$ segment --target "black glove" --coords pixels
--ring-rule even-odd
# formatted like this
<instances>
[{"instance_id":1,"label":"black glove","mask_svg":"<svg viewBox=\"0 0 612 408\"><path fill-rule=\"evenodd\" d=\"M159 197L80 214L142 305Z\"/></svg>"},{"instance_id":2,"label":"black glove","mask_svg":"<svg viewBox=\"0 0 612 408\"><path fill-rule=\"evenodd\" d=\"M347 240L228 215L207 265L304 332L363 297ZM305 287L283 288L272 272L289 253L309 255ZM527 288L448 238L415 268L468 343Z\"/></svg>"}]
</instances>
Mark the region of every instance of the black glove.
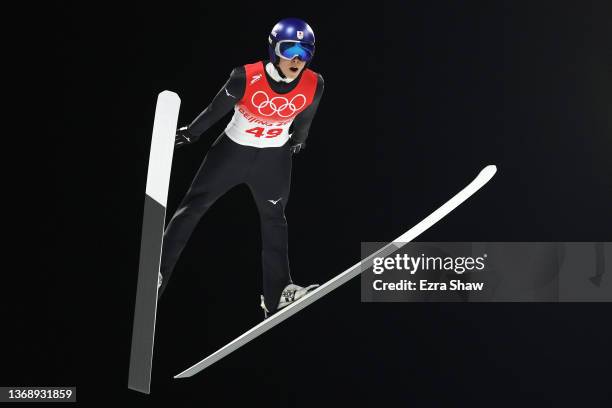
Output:
<instances>
[{"instance_id":1,"label":"black glove","mask_svg":"<svg viewBox=\"0 0 612 408\"><path fill-rule=\"evenodd\" d=\"M297 154L303 149L305 149L306 143L304 142L300 142L302 143L297 143L293 144L290 146L290 150L293 154Z\"/></svg>"},{"instance_id":2,"label":"black glove","mask_svg":"<svg viewBox=\"0 0 612 408\"><path fill-rule=\"evenodd\" d=\"M178 129L176 133L175 140L175 147L178 148L183 146L186 145L194 143L199 139L199 137L193 136L190 132L189 134L188 127L186 126Z\"/></svg>"}]
</instances>

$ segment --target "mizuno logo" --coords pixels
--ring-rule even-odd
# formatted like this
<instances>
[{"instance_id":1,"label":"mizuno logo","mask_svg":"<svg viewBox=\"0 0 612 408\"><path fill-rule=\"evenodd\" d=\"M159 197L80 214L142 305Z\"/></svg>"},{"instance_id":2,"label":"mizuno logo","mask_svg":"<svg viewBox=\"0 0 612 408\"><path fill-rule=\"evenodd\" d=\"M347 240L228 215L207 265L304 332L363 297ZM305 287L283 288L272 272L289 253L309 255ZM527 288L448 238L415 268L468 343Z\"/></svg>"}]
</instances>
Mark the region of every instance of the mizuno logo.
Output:
<instances>
[{"instance_id":1,"label":"mizuno logo","mask_svg":"<svg viewBox=\"0 0 612 408\"><path fill-rule=\"evenodd\" d=\"M274 200L267 200L270 202L274 205L276 205L281 199L282 201L282 197L278 198L280 199Z\"/></svg>"},{"instance_id":2,"label":"mizuno logo","mask_svg":"<svg viewBox=\"0 0 612 408\"><path fill-rule=\"evenodd\" d=\"M235 99L236 97L229 93L227 89L228 88L224 88L226 95L231 97Z\"/></svg>"},{"instance_id":3,"label":"mizuno logo","mask_svg":"<svg viewBox=\"0 0 612 408\"><path fill-rule=\"evenodd\" d=\"M258 74L253 76L251 81L250 83L251 85L255 83L256 82L261 79L262 75L260 74Z\"/></svg>"}]
</instances>

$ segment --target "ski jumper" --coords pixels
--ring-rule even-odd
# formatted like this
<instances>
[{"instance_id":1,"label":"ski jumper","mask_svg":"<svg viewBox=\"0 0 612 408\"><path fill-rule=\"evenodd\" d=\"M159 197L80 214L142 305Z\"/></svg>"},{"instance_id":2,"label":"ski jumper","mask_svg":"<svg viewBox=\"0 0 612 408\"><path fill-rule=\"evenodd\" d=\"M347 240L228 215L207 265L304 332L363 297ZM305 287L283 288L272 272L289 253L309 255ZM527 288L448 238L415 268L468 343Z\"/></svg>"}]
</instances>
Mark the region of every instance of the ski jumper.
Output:
<instances>
[{"instance_id":1,"label":"ski jumper","mask_svg":"<svg viewBox=\"0 0 612 408\"><path fill-rule=\"evenodd\" d=\"M289 198L292 162L291 145L305 142L323 90L323 78L309 69L304 69L298 78L289 83L277 82L269 76L265 68L266 62L260 62L234 69L228 81L208 107L188 127L189 133L197 137L234 107L234 115L224 131L212 145L186 194L164 232L161 266L163 280L160 295L164 290L176 263L198 222L215 201L236 185L246 183L252 194L260 214L262 245L263 289L266 307L271 312L275 311L282 291L287 284L292 283L288 257L288 235L285 209Z\"/></svg>"}]
</instances>

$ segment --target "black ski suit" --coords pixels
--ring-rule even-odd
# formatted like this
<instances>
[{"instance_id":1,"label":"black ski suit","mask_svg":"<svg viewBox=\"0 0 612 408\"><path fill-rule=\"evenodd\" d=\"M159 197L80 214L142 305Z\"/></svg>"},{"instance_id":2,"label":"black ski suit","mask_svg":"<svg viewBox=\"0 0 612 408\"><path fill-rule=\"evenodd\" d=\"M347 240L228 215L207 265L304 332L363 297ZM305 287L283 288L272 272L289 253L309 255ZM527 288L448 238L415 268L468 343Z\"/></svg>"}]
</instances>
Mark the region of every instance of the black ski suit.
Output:
<instances>
[{"instance_id":1,"label":"black ski suit","mask_svg":"<svg viewBox=\"0 0 612 408\"><path fill-rule=\"evenodd\" d=\"M282 290L292 281L289 268L287 223L284 210L289 197L292 161L291 146L305 142L313 118L316 112L323 90L323 79L319 74L313 102L295 117L290 129L291 138L283 146L262 148L238 144L223 132L212 145L186 194L164 232L161 266L162 282L160 297L165 289L175 265L198 222L215 201L236 185L246 183L251 191L260 214L262 243L263 289L266 307L270 313L276 311ZM233 70L228 80L209 106L189 125L187 130L192 139L198 140L199 136L225 115L231 111L244 94L247 80L244 66ZM278 94L290 92L299 82L301 76L289 83L276 81L266 72L265 76L271 89Z\"/></svg>"}]
</instances>

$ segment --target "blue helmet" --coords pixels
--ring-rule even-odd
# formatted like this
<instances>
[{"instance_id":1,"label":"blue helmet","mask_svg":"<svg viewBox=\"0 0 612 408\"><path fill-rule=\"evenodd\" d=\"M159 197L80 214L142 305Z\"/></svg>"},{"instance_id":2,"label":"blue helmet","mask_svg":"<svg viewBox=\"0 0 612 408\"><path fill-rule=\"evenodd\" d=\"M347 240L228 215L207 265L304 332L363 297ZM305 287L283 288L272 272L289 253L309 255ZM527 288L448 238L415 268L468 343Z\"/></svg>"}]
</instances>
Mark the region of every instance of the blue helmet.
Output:
<instances>
[{"instance_id":1,"label":"blue helmet","mask_svg":"<svg viewBox=\"0 0 612 408\"><path fill-rule=\"evenodd\" d=\"M313 30L305 21L295 18L287 18L278 22L272 30L269 36L269 51L270 61L275 64L278 62L278 57L289 60L296 57L308 63L313 58L315 49L315 36Z\"/></svg>"}]
</instances>

